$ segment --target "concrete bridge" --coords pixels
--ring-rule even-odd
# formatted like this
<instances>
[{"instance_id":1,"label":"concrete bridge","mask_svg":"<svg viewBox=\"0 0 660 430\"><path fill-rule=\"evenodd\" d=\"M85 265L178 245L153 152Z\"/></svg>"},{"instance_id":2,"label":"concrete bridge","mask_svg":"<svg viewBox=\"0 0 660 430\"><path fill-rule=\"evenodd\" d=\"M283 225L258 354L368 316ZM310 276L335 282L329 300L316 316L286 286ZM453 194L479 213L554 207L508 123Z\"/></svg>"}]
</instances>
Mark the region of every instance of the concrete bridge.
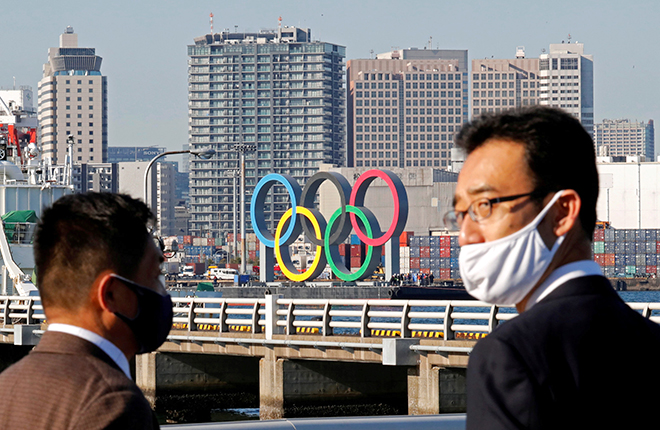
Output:
<instances>
[{"instance_id":1,"label":"concrete bridge","mask_svg":"<svg viewBox=\"0 0 660 430\"><path fill-rule=\"evenodd\" d=\"M465 412L465 370L470 352L476 340L490 332L500 323L516 316L514 307L500 307L474 301L407 300L353 300L287 299L267 294L264 299L174 298L174 325L167 341L157 352L138 356L135 362L136 382L155 405L165 395L196 392L247 391L258 395L261 419L282 418L290 405L358 404L367 402L399 405L398 412L412 415ZM0 345L35 345L45 328L45 319L38 297L0 297ZM660 303L628 303L654 322L660 322Z\"/></svg>"}]
</instances>

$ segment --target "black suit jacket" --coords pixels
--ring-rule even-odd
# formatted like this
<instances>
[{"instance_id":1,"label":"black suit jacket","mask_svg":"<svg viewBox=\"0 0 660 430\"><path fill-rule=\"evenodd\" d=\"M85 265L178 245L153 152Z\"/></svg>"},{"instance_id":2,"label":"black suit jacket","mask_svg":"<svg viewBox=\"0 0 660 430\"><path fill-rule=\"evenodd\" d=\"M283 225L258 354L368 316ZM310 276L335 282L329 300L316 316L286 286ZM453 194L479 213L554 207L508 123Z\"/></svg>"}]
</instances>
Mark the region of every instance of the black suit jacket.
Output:
<instances>
[{"instance_id":1,"label":"black suit jacket","mask_svg":"<svg viewBox=\"0 0 660 430\"><path fill-rule=\"evenodd\" d=\"M58 332L46 332L36 347L24 358L0 374L0 428L16 430L25 429L143 429L158 428L158 424L148 402L141 391L103 351L92 343L72 335Z\"/></svg>"},{"instance_id":2,"label":"black suit jacket","mask_svg":"<svg viewBox=\"0 0 660 430\"><path fill-rule=\"evenodd\" d=\"M660 415L656 413L660 405L660 326L629 308L614 291L606 278L599 276L588 276L568 281L530 309L500 326L476 345L469 359L467 375L467 429L608 429L637 429L649 423L653 429L660 427Z\"/></svg>"}]
</instances>

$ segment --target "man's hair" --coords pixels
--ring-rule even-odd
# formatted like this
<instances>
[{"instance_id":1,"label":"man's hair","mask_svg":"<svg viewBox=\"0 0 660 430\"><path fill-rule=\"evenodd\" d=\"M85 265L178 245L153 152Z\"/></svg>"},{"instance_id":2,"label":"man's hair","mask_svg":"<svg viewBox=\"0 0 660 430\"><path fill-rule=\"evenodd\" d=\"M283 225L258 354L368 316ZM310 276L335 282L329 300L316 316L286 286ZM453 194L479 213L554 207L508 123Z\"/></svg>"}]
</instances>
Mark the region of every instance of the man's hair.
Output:
<instances>
[{"instance_id":1,"label":"man's hair","mask_svg":"<svg viewBox=\"0 0 660 430\"><path fill-rule=\"evenodd\" d=\"M106 269L123 276L131 278L136 273L150 238L149 228L155 220L154 215L143 202L121 194L89 192L64 196L43 212L36 229L34 249L38 288L44 307L54 306L74 311L87 302L90 288L99 274Z\"/></svg>"},{"instance_id":2,"label":"man's hair","mask_svg":"<svg viewBox=\"0 0 660 430\"><path fill-rule=\"evenodd\" d=\"M555 108L536 106L535 107L511 110L496 114L484 114L462 128L456 139L457 146L469 154L491 139L509 140L523 145L525 149L525 157L533 182L534 196L542 198L548 193L565 189L575 190L580 197L582 204L579 217L586 236L591 240L596 220L596 206L599 188L594 146L592 139L577 119L565 112Z\"/></svg>"}]
</instances>

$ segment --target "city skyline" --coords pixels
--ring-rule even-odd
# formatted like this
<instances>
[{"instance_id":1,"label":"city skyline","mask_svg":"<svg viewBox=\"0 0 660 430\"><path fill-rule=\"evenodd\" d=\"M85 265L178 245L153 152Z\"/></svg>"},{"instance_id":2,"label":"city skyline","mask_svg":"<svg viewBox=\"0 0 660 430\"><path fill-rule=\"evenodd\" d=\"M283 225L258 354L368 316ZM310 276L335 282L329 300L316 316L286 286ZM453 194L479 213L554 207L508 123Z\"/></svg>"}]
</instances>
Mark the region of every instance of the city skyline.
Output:
<instances>
[{"instance_id":1,"label":"city skyline","mask_svg":"<svg viewBox=\"0 0 660 430\"><path fill-rule=\"evenodd\" d=\"M6 18L6 33L14 36L16 41L3 47L4 60L0 70L0 87L11 88L13 84L31 86L36 94L45 55L68 25L74 26L81 46L93 46L104 59L103 74L108 77L108 144L112 146L164 146L169 149L178 149L187 142L187 63L186 48L194 38L210 32L209 13L213 11L215 31L258 31L264 28L277 28L277 17L281 15L283 24L311 28L313 39L346 46L346 60L368 58L395 48L418 48L467 49L469 59L514 57L516 46L525 46L528 58L538 57L549 44L567 40L570 32L573 41L584 43L586 51L594 55L595 120L626 118L643 121L658 118L660 89L649 84L655 81L660 60L651 54L660 8L655 2L638 0L622 4L615 2L582 2L578 4L560 1L551 6L515 1L497 2L475 1L468 3L417 2L405 10L396 4L372 1L354 2L314 2L294 1L281 5L270 2L252 2L249 8L201 0L192 4L168 1L139 3L120 1L104 4L67 0L64 5L32 2L10 10ZM25 31L26 16L31 26L39 31Z\"/></svg>"}]
</instances>

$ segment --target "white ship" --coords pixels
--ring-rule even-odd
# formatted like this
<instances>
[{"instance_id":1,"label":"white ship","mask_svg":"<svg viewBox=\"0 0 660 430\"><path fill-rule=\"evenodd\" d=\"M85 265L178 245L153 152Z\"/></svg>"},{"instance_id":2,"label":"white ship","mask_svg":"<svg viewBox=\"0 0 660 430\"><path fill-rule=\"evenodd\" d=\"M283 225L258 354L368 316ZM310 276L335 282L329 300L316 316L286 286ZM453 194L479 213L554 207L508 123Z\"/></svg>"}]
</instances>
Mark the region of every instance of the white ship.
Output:
<instances>
[{"instance_id":1,"label":"white ship","mask_svg":"<svg viewBox=\"0 0 660 430\"><path fill-rule=\"evenodd\" d=\"M37 290L33 283L34 261L32 246L33 237L36 225L35 218L41 215L42 209L50 205L61 196L72 193L71 178L71 148L64 166L43 165L37 143L37 117L32 102L32 90L27 86L18 89L0 90L0 215L3 220L3 231L0 235L0 295L37 295Z\"/></svg>"}]
</instances>

